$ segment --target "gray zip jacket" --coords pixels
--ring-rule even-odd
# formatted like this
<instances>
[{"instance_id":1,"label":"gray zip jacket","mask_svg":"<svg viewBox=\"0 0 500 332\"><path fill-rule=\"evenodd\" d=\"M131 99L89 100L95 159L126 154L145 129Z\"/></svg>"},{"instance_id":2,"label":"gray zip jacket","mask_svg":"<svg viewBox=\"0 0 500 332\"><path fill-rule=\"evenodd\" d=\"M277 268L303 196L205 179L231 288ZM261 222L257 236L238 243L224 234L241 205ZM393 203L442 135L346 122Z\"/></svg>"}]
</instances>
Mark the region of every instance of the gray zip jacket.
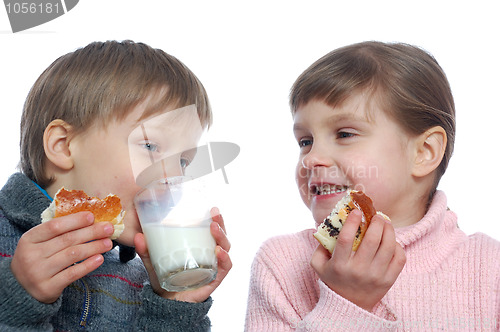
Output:
<instances>
[{"instance_id":1,"label":"gray zip jacket","mask_svg":"<svg viewBox=\"0 0 500 332\"><path fill-rule=\"evenodd\" d=\"M95 271L68 286L58 300L51 304L44 304L31 297L17 281L10 269L11 260L19 240L23 233L40 223L40 214L50 203L49 198L29 179L21 173L16 173L10 177L0 193L0 331L210 331L210 321L206 314L213 303L211 298L202 303L189 303L164 299L154 293L149 283L147 273L140 258L136 257L125 263L120 261L118 247L104 254L104 263Z\"/></svg>"}]
</instances>

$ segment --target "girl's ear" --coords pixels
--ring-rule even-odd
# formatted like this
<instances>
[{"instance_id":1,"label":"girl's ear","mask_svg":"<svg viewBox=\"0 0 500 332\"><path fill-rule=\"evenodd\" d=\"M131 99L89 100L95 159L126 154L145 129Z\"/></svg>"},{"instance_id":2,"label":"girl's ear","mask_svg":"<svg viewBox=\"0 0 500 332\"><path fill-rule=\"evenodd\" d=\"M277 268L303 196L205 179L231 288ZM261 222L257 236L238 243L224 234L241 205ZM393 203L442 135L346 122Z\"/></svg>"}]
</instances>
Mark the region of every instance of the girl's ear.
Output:
<instances>
[{"instance_id":1,"label":"girl's ear","mask_svg":"<svg viewBox=\"0 0 500 332\"><path fill-rule=\"evenodd\" d=\"M416 144L415 157L412 175L419 177L423 177L430 174L439 166L444 155L447 143L447 136L445 130L440 126L436 126L431 128L416 138Z\"/></svg>"},{"instance_id":2,"label":"girl's ear","mask_svg":"<svg viewBox=\"0 0 500 332\"><path fill-rule=\"evenodd\" d=\"M63 171L67 171L73 168L73 160L71 156L71 152L69 146L73 127L64 121L59 119L55 119L46 128L44 132L43 141L45 153L49 163Z\"/></svg>"}]
</instances>

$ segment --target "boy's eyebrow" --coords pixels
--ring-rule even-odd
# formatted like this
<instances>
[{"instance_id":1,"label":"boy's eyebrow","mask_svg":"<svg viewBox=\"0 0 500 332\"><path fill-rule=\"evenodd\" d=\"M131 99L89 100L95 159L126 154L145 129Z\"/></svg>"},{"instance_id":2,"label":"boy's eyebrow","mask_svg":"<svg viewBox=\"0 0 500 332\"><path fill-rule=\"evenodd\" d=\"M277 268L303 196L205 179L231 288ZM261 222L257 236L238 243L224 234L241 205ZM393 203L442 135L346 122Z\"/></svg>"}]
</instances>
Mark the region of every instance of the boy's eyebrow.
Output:
<instances>
[{"instance_id":1,"label":"boy's eyebrow","mask_svg":"<svg viewBox=\"0 0 500 332\"><path fill-rule=\"evenodd\" d=\"M294 132L299 131L304 129L304 126L299 123L294 123L293 128L293 130Z\"/></svg>"}]
</instances>

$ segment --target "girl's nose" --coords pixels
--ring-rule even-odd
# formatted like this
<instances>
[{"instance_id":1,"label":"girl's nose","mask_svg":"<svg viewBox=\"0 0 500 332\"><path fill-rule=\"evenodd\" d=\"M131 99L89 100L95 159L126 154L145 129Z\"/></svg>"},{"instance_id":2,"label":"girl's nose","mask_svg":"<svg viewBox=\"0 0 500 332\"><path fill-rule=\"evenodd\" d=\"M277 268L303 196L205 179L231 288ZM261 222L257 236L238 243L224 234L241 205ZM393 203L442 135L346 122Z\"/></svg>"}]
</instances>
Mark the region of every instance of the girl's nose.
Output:
<instances>
[{"instance_id":1,"label":"girl's nose","mask_svg":"<svg viewBox=\"0 0 500 332\"><path fill-rule=\"evenodd\" d=\"M302 165L305 169L309 169L311 170L317 167L331 167L334 163L331 151L328 151L319 145L313 145L311 149L303 158L302 161Z\"/></svg>"}]
</instances>

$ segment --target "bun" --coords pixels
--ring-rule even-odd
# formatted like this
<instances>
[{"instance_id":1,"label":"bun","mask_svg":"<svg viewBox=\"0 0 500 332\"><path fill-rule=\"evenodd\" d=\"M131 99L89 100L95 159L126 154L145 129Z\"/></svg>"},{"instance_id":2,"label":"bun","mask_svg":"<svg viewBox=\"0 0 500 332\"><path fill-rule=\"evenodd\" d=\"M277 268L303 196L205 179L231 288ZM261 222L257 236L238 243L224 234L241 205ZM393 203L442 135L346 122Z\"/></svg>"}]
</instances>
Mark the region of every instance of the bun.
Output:
<instances>
[{"instance_id":1,"label":"bun","mask_svg":"<svg viewBox=\"0 0 500 332\"><path fill-rule=\"evenodd\" d=\"M63 186L56 194L50 206L41 213L42 223L57 217L61 217L83 211L89 211L93 213L94 217L94 223L99 222L111 222L114 227L114 232L110 239L115 239L120 236L124 229L123 219L125 215L125 211L122 208L120 197L110 194L105 199L100 199L96 197L89 197L83 190L66 190Z\"/></svg>"},{"instance_id":2,"label":"bun","mask_svg":"<svg viewBox=\"0 0 500 332\"><path fill-rule=\"evenodd\" d=\"M317 232L313 234L320 244L324 246L332 254L336 244L338 236L350 212L355 209L359 209L362 213L362 220L355 237L352 247L353 252L357 250L374 215L379 214L383 216L386 220L390 220L387 216L382 213L375 210L372 200L365 194L361 191L352 190L348 190L347 194L335 206L330 215L326 217L322 224L318 228Z\"/></svg>"}]
</instances>

